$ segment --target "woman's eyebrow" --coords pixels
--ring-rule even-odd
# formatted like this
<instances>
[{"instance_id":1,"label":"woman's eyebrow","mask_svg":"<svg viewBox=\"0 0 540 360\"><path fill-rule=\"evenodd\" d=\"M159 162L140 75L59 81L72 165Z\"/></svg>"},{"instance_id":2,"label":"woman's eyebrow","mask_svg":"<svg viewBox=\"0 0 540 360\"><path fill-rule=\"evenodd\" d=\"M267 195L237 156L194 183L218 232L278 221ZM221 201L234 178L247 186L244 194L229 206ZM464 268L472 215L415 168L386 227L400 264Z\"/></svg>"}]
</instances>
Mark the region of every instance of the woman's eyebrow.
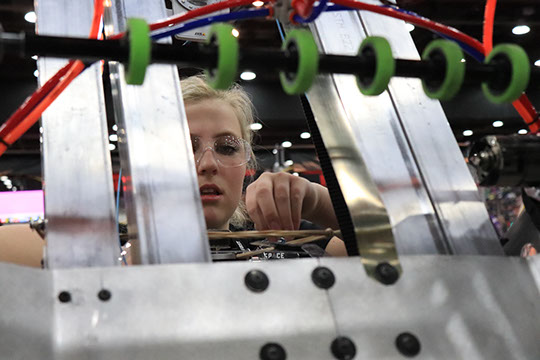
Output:
<instances>
[{"instance_id":1,"label":"woman's eyebrow","mask_svg":"<svg viewBox=\"0 0 540 360\"><path fill-rule=\"evenodd\" d=\"M215 135L214 138L215 138L223 136L232 136L237 137L237 135L230 131L225 131L221 132Z\"/></svg>"}]
</instances>

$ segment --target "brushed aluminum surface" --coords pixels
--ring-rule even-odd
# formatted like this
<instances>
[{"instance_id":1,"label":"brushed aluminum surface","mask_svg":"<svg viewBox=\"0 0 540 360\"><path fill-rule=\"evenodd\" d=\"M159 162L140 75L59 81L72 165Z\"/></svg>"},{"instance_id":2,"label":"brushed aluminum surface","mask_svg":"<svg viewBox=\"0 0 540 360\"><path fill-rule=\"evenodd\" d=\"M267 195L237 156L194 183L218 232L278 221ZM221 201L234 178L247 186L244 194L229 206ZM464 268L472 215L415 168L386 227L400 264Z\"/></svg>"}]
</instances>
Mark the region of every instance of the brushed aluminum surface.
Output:
<instances>
[{"instance_id":1,"label":"brushed aluminum surface","mask_svg":"<svg viewBox=\"0 0 540 360\"><path fill-rule=\"evenodd\" d=\"M466 165L439 101L429 99L424 93L419 79L405 78L392 78L389 87L389 93L410 146L436 212L440 220L441 229L444 233L450 253L460 254L502 255L502 250L495 231L475 183ZM389 41L395 58L419 59L419 55L404 22L376 14L359 12L358 16L368 36L385 36Z\"/></svg>"},{"instance_id":2,"label":"brushed aluminum surface","mask_svg":"<svg viewBox=\"0 0 540 360\"><path fill-rule=\"evenodd\" d=\"M45 198L45 215L47 219L46 237L47 243L47 262L49 267L54 268L96 266L111 266L117 264L119 254L118 235L115 219L115 211L111 161L108 146L108 135L103 96L101 72L99 64L95 64L78 76L42 115L43 139L42 155ZM38 33L42 35L67 35L77 37L88 37L93 13L93 0L72 1L68 0L43 0L36 3L37 23ZM43 84L61 68L68 61L41 57L38 62L40 84Z\"/></svg>"},{"instance_id":3,"label":"brushed aluminum surface","mask_svg":"<svg viewBox=\"0 0 540 360\"><path fill-rule=\"evenodd\" d=\"M434 211L406 140L386 92L374 97L363 96L358 89L354 76L348 75L333 75L326 86L334 88L333 92L321 90L321 96L316 98L309 94L313 104L322 101L331 101L341 105L345 110L344 119L339 119L333 111L328 113L329 122L327 126L333 126L338 120L348 122L350 136L354 138L356 148L362 154L369 172L373 178L390 218L398 252L402 254L423 254L446 253L445 245ZM321 53L355 55L359 45L365 35L355 14L351 12L324 13L311 28L318 42ZM326 130L320 130L324 139L327 135ZM325 107L321 107L320 111L325 111Z\"/></svg>"},{"instance_id":4,"label":"brushed aluminum surface","mask_svg":"<svg viewBox=\"0 0 540 360\"><path fill-rule=\"evenodd\" d=\"M424 94L419 79L392 78L390 90L376 97L363 96L357 88L354 77L350 75L334 75L333 79L339 96L336 100L341 102L346 110L356 142L377 185L391 220L399 253L407 254L428 254L432 253L451 254L502 254L486 210L449 127L439 102L428 99ZM318 41L322 51L333 54L356 54L361 41L368 35L378 35L388 38L393 47L397 46L408 51L393 51L396 58L418 58L417 51L403 22L364 12L337 12L333 13L323 13L311 28ZM383 20L376 33L369 32Z\"/></svg>"},{"instance_id":5,"label":"brushed aluminum surface","mask_svg":"<svg viewBox=\"0 0 540 360\"><path fill-rule=\"evenodd\" d=\"M0 352L5 360L33 359L52 360L83 359L87 360L208 359L258 359L261 346L270 342L280 343L285 349L288 359L332 359L330 344L336 336L346 336L356 344L356 359L404 359L395 347L395 339L401 332L410 332L417 336L421 344L420 359L540 359L540 329L537 322L540 317L540 290L535 284L539 257L524 259L511 257L475 256L405 255L400 257L403 273L396 285L384 286L365 275L357 258L332 258L204 264L179 264L123 267L42 270L0 263ZM258 293L250 291L244 283L245 275L255 269L265 272L269 280L268 289ZM319 266L328 267L335 277L335 284L327 290L316 287L312 279L312 271ZM71 302L61 303L57 295L64 291L71 293ZM110 291L111 297L107 301L99 300L98 293L104 289Z\"/></svg>"},{"instance_id":6,"label":"brushed aluminum surface","mask_svg":"<svg viewBox=\"0 0 540 360\"><path fill-rule=\"evenodd\" d=\"M169 65L149 65L143 86L132 86L124 83L124 65L110 62L111 82L118 126L119 147L125 182L128 226L133 245L134 262L145 264L210 261L210 254L192 151L188 126L183 105L176 66ZM107 34L117 33L125 30L125 19L129 17L140 17L152 22L166 18L166 10L163 2L152 2L140 0L119 1L111 1L111 6L106 8L105 27Z\"/></svg>"}]
</instances>

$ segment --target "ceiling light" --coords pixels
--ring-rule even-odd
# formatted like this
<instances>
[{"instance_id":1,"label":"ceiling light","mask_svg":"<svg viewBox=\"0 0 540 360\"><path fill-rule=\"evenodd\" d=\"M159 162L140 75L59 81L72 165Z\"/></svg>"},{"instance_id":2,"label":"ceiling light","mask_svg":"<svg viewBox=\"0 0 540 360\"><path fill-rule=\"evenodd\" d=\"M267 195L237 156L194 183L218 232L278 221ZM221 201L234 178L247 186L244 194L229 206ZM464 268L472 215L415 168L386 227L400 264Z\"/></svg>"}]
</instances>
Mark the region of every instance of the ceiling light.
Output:
<instances>
[{"instance_id":1,"label":"ceiling light","mask_svg":"<svg viewBox=\"0 0 540 360\"><path fill-rule=\"evenodd\" d=\"M109 136L109 140L113 142L119 141L118 140L118 135L116 134L112 134Z\"/></svg>"},{"instance_id":2,"label":"ceiling light","mask_svg":"<svg viewBox=\"0 0 540 360\"><path fill-rule=\"evenodd\" d=\"M252 80L256 78L256 74L253 72L249 71L245 71L241 73L240 78L247 81Z\"/></svg>"},{"instance_id":3,"label":"ceiling light","mask_svg":"<svg viewBox=\"0 0 540 360\"><path fill-rule=\"evenodd\" d=\"M35 70L33 74L36 78L39 76L39 70Z\"/></svg>"},{"instance_id":4,"label":"ceiling light","mask_svg":"<svg viewBox=\"0 0 540 360\"><path fill-rule=\"evenodd\" d=\"M286 160L284 163L285 166L292 166L294 164L293 160Z\"/></svg>"},{"instance_id":5,"label":"ceiling light","mask_svg":"<svg viewBox=\"0 0 540 360\"><path fill-rule=\"evenodd\" d=\"M112 127L113 131L117 131L118 129L118 127L115 123Z\"/></svg>"},{"instance_id":6,"label":"ceiling light","mask_svg":"<svg viewBox=\"0 0 540 360\"><path fill-rule=\"evenodd\" d=\"M255 1L251 4L256 7L260 7L264 5L264 2L262 1Z\"/></svg>"},{"instance_id":7,"label":"ceiling light","mask_svg":"<svg viewBox=\"0 0 540 360\"><path fill-rule=\"evenodd\" d=\"M525 129L520 129L518 132L518 134L524 135L528 133L529 132Z\"/></svg>"},{"instance_id":8,"label":"ceiling light","mask_svg":"<svg viewBox=\"0 0 540 360\"><path fill-rule=\"evenodd\" d=\"M294 177L295 176L299 176L299 173L297 172L293 172Z\"/></svg>"},{"instance_id":9,"label":"ceiling light","mask_svg":"<svg viewBox=\"0 0 540 360\"><path fill-rule=\"evenodd\" d=\"M405 24L407 30L410 32L412 32L415 28L416 27L412 24L408 23Z\"/></svg>"},{"instance_id":10,"label":"ceiling light","mask_svg":"<svg viewBox=\"0 0 540 360\"><path fill-rule=\"evenodd\" d=\"M494 121L492 124L492 126L497 128L500 127L501 127L505 124L501 121Z\"/></svg>"},{"instance_id":11,"label":"ceiling light","mask_svg":"<svg viewBox=\"0 0 540 360\"><path fill-rule=\"evenodd\" d=\"M309 139L311 136L312 135L308 132L304 132L300 134L300 137L303 139Z\"/></svg>"},{"instance_id":12,"label":"ceiling light","mask_svg":"<svg viewBox=\"0 0 540 360\"><path fill-rule=\"evenodd\" d=\"M28 22L33 23L35 23L37 18L35 13L36 12L33 11L29 12L24 15L24 19Z\"/></svg>"},{"instance_id":13,"label":"ceiling light","mask_svg":"<svg viewBox=\"0 0 540 360\"><path fill-rule=\"evenodd\" d=\"M39 130L40 134L43 134L44 130L43 127L40 127Z\"/></svg>"},{"instance_id":14,"label":"ceiling light","mask_svg":"<svg viewBox=\"0 0 540 360\"><path fill-rule=\"evenodd\" d=\"M238 37L239 35L239 31L237 29L233 28L232 30L232 34L234 37Z\"/></svg>"},{"instance_id":15,"label":"ceiling light","mask_svg":"<svg viewBox=\"0 0 540 360\"><path fill-rule=\"evenodd\" d=\"M17 187L13 186L12 189L12 191L17 191Z\"/></svg>"},{"instance_id":16,"label":"ceiling light","mask_svg":"<svg viewBox=\"0 0 540 360\"><path fill-rule=\"evenodd\" d=\"M522 35L526 34L530 32L530 30L529 26L525 25L517 25L519 26L515 26L512 30L512 33L516 35Z\"/></svg>"},{"instance_id":17,"label":"ceiling light","mask_svg":"<svg viewBox=\"0 0 540 360\"><path fill-rule=\"evenodd\" d=\"M12 184L11 180L8 179L3 181L4 185L12 185Z\"/></svg>"},{"instance_id":18,"label":"ceiling light","mask_svg":"<svg viewBox=\"0 0 540 360\"><path fill-rule=\"evenodd\" d=\"M112 151L116 149L116 145L111 143L109 143L108 146L110 151Z\"/></svg>"},{"instance_id":19,"label":"ceiling light","mask_svg":"<svg viewBox=\"0 0 540 360\"><path fill-rule=\"evenodd\" d=\"M12 184L6 184L6 188L9 189L13 188L12 187Z\"/></svg>"},{"instance_id":20,"label":"ceiling light","mask_svg":"<svg viewBox=\"0 0 540 360\"><path fill-rule=\"evenodd\" d=\"M250 124L250 129L254 131L257 131L262 129L263 125L260 123L254 123Z\"/></svg>"},{"instance_id":21,"label":"ceiling light","mask_svg":"<svg viewBox=\"0 0 540 360\"><path fill-rule=\"evenodd\" d=\"M292 145L293 144L289 141L285 141L281 143L282 147L286 148L290 148Z\"/></svg>"},{"instance_id":22,"label":"ceiling light","mask_svg":"<svg viewBox=\"0 0 540 360\"><path fill-rule=\"evenodd\" d=\"M34 60L38 60L38 56L36 55L34 55L30 57Z\"/></svg>"},{"instance_id":23,"label":"ceiling light","mask_svg":"<svg viewBox=\"0 0 540 360\"><path fill-rule=\"evenodd\" d=\"M473 135L473 131L471 130L464 130L463 133L464 136L471 136Z\"/></svg>"},{"instance_id":24,"label":"ceiling light","mask_svg":"<svg viewBox=\"0 0 540 360\"><path fill-rule=\"evenodd\" d=\"M131 247L131 243L127 242L125 245L125 248L130 248Z\"/></svg>"},{"instance_id":25,"label":"ceiling light","mask_svg":"<svg viewBox=\"0 0 540 360\"><path fill-rule=\"evenodd\" d=\"M540 67L540 59L535 61L534 65Z\"/></svg>"},{"instance_id":26,"label":"ceiling light","mask_svg":"<svg viewBox=\"0 0 540 360\"><path fill-rule=\"evenodd\" d=\"M466 62L466 59L462 58L461 61L462 63Z\"/></svg>"},{"instance_id":27,"label":"ceiling light","mask_svg":"<svg viewBox=\"0 0 540 360\"><path fill-rule=\"evenodd\" d=\"M4 181L8 180L8 177L6 176L1 176L0 179L0 181Z\"/></svg>"}]
</instances>

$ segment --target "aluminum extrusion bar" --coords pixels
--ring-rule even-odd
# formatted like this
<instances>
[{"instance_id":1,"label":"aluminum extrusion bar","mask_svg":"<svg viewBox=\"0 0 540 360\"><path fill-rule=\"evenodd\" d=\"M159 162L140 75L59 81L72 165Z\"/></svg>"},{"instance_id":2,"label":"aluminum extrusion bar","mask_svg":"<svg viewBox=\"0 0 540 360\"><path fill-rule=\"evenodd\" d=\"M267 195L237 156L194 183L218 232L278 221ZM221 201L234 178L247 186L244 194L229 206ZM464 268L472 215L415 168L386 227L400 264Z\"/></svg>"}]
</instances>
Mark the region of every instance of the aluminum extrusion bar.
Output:
<instances>
[{"instance_id":1,"label":"aluminum extrusion bar","mask_svg":"<svg viewBox=\"0 0 540 360\"><path fill-rule=\"evenodd\" d=\"M423 179L451 253L462 254L501 255L503 252L485 206L481 198L476 185L466 165L439 101L429 99L424 93L419 79L403 78L393 78L390 83L389 90L392 106L395 110ZM410 34L402 21L371 13L356 12L368 36L385 36L391 45L394 56L410 59L420 58Z\"/></svg>"},{"instance_id":2,"label":"aluminum extrusion bar","mask_svg":"<svg viewBox=\"0 0 540 360\"><path fill-rule=\"evenodd\" d=\"M190 135L182 100L177 69L170 65L149 65L143 86L128 86L124 80L124 67L118 63L110 63L111 82L118 128L120 156L125 180L129 233L132 238L134 263L147 264L210 261L210 253L190 140ZM126 17L141 17L150 22L166 18L167 14L164 3L141 0L111 1L105 12L105 27L107 36L126 30Z\"/></svg>"},{"instance_id":3,"label":"aluminum extrusion bar","mask_svg":"<svg viewBox=\"0 0 540 360\"><path fill-rule=\"evenodd\" d=\"M119 248L115 212L111 161L108 146L108 135L103 96L101 72L98 64L86 70L74 80L42 116L43 138L43 173L44 179L47 250L46 261L51 268L81 267L90 266L112 266L118 264ZM94 0L43 0L36 3L37 25L40 34L88 37L90 29L94 4ZM40 58L38 62L40 84L42 84L67 62L64 60Z\"/></svg>"},{"instance_id":4,"label":"aluminum extrusion bar","mask_svg":"<svg viewBox=\"0 0 540 360\"><path fill-rule=\"evenodd\" d=\"M373 178L390 218L397 249L399 254L434 254L447 252L442 234L437 223L436 216L403 133L390 104L390 100L386 92L376 97L363 96L358 89L354 76L340 75L320 76L308 94L324 142L334 140L337 144L341 143L343 134L353 137L357 151L362 154L369 173ZM311 28L317 41L321 53L343 54L350 55L355 54L364 34L355 14L351 12L323 13ZM336 108L345 109L341 111L331 110L329 104ZM344 129L336 129L340 125Z\"/></svg>"},{"instance_id":5,"label":"aluminum extrusion bar","mask_svg":"<svg viewBox=\"0 0 540 360\"><path fill-rule=\"evenodd\" d=\"M485 208L472 178L466 167L439 103L428 99L424 94L418 79L391 79L390 90L376 97L364 97L358 90L353 76L333 75L335 86L351 123L351 128L370 172L381 191L381 196L391 218L399 253L418 254L440 253L445 254L502 254ZM372 21L372 14L349 12L323 13L311 28L318 39L322 52L338 54L355 54L363 38L371 34L366 33L364 24L369 20L360 20L360 15L368 17L371 22L380 20L381 16ZM388 38L392 44L399 41L401 47L408 49L408 53L393 54L408 58L419 58L416 49L402 22L398 20L384 18L386 26L381 26L378 35ZM416 131L415 143L411 142L411 133ZM395 99L402 99L397 107ZM395 86L405 80L405 85ZM394 27L403 25L403 29ZM409 127L403 126L406 121Z\"/></svg>"}]
</instances>

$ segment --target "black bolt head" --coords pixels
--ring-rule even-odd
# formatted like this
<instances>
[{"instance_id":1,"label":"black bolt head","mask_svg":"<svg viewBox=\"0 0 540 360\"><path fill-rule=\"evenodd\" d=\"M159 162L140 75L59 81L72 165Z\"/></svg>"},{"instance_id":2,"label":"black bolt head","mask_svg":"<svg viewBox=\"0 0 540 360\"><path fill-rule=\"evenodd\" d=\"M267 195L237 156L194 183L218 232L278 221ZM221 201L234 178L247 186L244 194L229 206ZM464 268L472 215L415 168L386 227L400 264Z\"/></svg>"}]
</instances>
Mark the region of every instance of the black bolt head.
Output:
<instances>
[{"instance_id":1,"label":"black bolt head","mask_svg":"<svg viewBox=\"0 0 540 360\"><path fill-rule=\"evenodd\" d=\"M257 292L261 292L267 289L269 285L269 280L266 274L259 270L252 270L246 274L245 279L245 283L248 288L252 291Z\"/></svg>"},{"instance_id":2,"label":"black bolt head","mask_svg":"<svg viewBox=\"0 0 540 360\"><path fill-rule=\"evenodd\" d=\"M103 289L98 293L98 298L103 301L109 301L112 296L111 292L109 290Z\"/></svg>"},{"instance_id":3,"label":"black bolt head","mask_svg":"<svg viewBox=\"0 0 540 360\"><path fill-rule=\"evenodd\" d=\"M66 291L63 291L59 293L58 298L60 302L65 303L70 302L71 300L71 295L70 293Z\"/></svg>"},{"instance_id":4,"label":"black bolt head","mask_svg":"<svg viewBox=\"0 0 540 360\"><path fill-rule=\"evenodd\" d=\"M395 267L386 262L382 262L377 265L375 269L375 276L378 281L386 285L390 285L395 283L399 277L399 273Z\"/></svg>"},{"instance_id":5,"label":"black bolt head","mask_svg":"<svg viewBox=\"0 0 540 360\"><path fill-rule=\"evenodd\" d=\"M260 359L263 360L285 360L286 358L286 353L284 349L280 344L274 343L267 343L261 348L260 355Z\"/></svg>"},{"instance_id":6,"label":"black bolt head","mask_svg":"<svg viewBox=\"0 0 540 360\"><path fill-rule=\"evenodd\" d=\"M411 357L415 356L419 353L421 349L421 345L419 341L416 336L407 332L405 332L398 335L396 339L395 344L399 352L404 356Z\"/></svg>"},{"instance_id":7,"label":"black bolt head","mask_svg":"<svg viewBox=\"0 0 540 360\"><path fill-rule=\"evenodd\" d=\"M323 289L328 289L334 285L335 281L335 277L333 273L329 268L325 267L318 267L313 270L312 275L312 279L316 286Z\"/></svg>"},{"instance_id":8,"label":"black bolt head","mask_svg":"<svg viewBox=\"0 0 540 360\"><path fill-rule=\"evenodd\" d=\"M349 338L345 337L338 337L331 343L331 351L335 358L341 360L349 360L353 359L356 354L356 349L354 343Z\"/></svg>"}]
</instances>

